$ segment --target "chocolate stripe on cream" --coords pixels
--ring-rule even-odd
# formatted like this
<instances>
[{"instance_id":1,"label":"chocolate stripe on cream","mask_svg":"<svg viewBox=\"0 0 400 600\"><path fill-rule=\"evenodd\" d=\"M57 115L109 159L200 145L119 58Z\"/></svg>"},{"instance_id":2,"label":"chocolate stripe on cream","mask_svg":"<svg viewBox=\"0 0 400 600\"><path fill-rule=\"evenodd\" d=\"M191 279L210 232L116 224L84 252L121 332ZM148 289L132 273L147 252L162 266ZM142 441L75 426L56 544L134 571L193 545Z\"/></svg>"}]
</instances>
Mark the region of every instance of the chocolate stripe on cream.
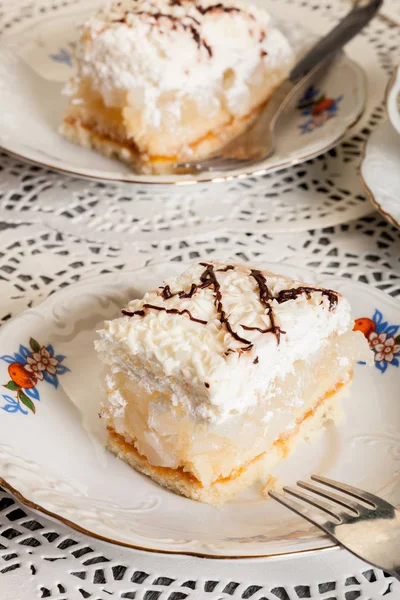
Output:
<instances>
[{"instance_id":1,"label":"chocolate stripe on cream","mask_svg":"<svg viewBox=\"0 0 400 600\"><path fill-rule=\"evenodd\" d=\"M241 350L249 350L253 345L250 341L243 338L236 332L233 329L228 319L222 303L222 294L220 290L220 284L217 278L212 264L204 263L200 263L201 267L205 265L206 269L200 277L200 281L207 286L211 284L214 290L215 302L221 324L223 324L234 339L247 345L247 348L242 348Z\"/></svg>"},{"instance_id":2,"label":"chocolate stripe on cream","mask_svg":"<svg viewBox=\"0 0 400 600\"><path fill-rule=\"evenodd\" d=\"M259 291L260 302L266 307L268 315L272 326L261 333L272 333L276 336L277 343L279 346L281 333L286 333L280 329L277 325L276 327L275 316L270 303L274 298L270 292L267 283L266 279L260 270L251 269L251 275L256 281L258 285Z\"/></svg>"},{"instance_id":3,"label":"chocolate stripe on cream","mask_svg":"<svg viewBox=\"0 0 400 600\"><path fill-rule=\"evenodd\" d=\"M319 292L324 296L328 297L330 305L328 310L332 310L336 306L338 301L338 297L337 293L332 290L328 289L308 287L304 286L299 287L286 290L281 290L275 298L279 304L292 300L296 299L300 295L304 293L309 300L313 292Z\"/></svg>"},{"instance_id":4,"label":"chocolate stripe on cream","mask_svg":"<svg viewBox=\"0 0 400 600\"><path fill-rule=\"evenodd\" d=\"M276 317L270 302L276 300L279 305L294 299L303 294L310 300L312 293L318 292L329 299L329 311L334 309L338 302L338 295L333 290L303 286L282 290L275 296L271 293L265 276L260 270L250 269L250 275L257 282L260 302L265 308L271 324L270 328L263 328L255 326L240 325L245 331L257 331L263 334L273 333L279 346L281 335L287 333L276 324ZM171 291L170 285L164 285L160 294L165 301L175 297L183 299L192 298L198 290L213 287L214 301L221 325L225 326L230 335L246 346L236 350L242 352L250 350L253 346L252 342L240 336L232 327L225 310L222 299L221 287L213 265L209 263L199 263L206 269L200 276L200 284L192 282L188 291L182 290L175 292ZM206 325L208 321L194 317L189 310L168 309L164 307L150 304L143 304L144 310L130 311L122 310L122 314L129 317L138 316L144 317L147 310L163 311L170 314L187 315L191 321ZM235 269L231 264L217 270L217 272L226 272ZM235 351L229 348L225 354Z\"/></svg>"},{"instance_id":5,"label":"chocolate stripe on cream","mask_svg":"<svg viewBox=\"0 0 400 600\"><path fill-rule=\"evenodd\" d=\"M181 310L175 309L167 309L167 308L149 304L144 304L143 307L150 310L163 311L169 314L184 315L188 315L189 319L192 321L205 325L207 324L207 321L195 318L188 309ZM126 310L121 310L122 314L129 317L138 316L145 316L145 311L141 310L131 312Z\"/></svg>"}]
</instances>

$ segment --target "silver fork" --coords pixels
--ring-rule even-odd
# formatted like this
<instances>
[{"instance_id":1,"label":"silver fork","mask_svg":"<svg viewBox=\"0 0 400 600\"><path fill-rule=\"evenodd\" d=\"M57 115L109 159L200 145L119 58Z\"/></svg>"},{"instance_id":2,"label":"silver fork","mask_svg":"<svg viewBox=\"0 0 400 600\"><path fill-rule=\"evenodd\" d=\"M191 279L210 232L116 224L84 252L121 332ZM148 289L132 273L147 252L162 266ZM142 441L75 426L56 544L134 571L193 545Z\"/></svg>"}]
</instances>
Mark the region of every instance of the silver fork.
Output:
<instances>
[{"instance_id":1,"label":"silver fork","mask_svg":"<svg viewBox=\"0 0 400 600\"><path fill-rule=\"evenodd\" d=\"M312 475L312 480L339 491L341 495L327 489L302 481L297 482L298 487L313 493L316 497L293 487L283 487L284 494L270 490L269 495L276 500L324 531L328 536L355 555L371 564L389 573L400 580L400 511L384 500L373 494L355 487L323 477ZM329 503L318 498L318 495L330 501ZM292 500L291 495L303 502Z\"/></svg>"},{"instance_id":2,"label":"silver fork","mask_svg":"<svg viewBox=\"0 0 400 600\"><path fill-rule=\"evenodd\" d=\"M313 79L320 70L327 68L327 63L331 61L343 47L347 43L363 29L376 13L384 0L359 0L351 11L346 15L332 31L318 41L294 67L287 78L275 91L262 112L253 125L242 134L238 136L216 153L201 161L195 162L175 163L174 168L177 173L192 173L204 171L217 171L222 172L240 167L251 166L271 156L275 149L275 136L274 132L277 121L287 105L306 84L309 80Z\"/></svg>"}]
</instances>

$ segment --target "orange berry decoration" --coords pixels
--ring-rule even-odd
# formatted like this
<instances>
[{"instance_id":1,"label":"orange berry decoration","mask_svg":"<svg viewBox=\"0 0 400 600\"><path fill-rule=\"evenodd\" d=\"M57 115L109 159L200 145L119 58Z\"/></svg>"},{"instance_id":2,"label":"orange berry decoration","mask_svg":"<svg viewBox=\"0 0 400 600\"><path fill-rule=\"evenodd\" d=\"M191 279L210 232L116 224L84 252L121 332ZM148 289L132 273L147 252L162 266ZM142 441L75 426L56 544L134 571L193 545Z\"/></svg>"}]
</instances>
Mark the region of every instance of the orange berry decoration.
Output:
<instances>
[{"instance_id":1,"label":"orange berry decoration","mask_svg":"<svg viewBox=\"0 0 400 600\"><path fill-rule=\"evenodd\" d=\"M37 378L26 370L23 364L16 362L9 365L8 370L11 380L20 387L26 389L34 388L37 382Z\"/></svg>"},{"instance_id":2,"label":"orange berry decoration","mask_svg":"<svg viewBox=\"0 0 400 600\"><path fill-rule=\"evenodd\" d=\"M361 331L367 339L369 338L370 334L376 330L376 325L374 321L368 318L358 318L360 319L356 319L354 325L353 330L356 331Z\"/></svg>"},{"instance_id":3,"label":"orange berry decoration","mask_svg":"<svg viewBox=\"0 0 400 600\"><path fill-rule=\"evenodd\" d=\"M311 115L316 116L324 112L333 106L334 102L336 102L332 99L328 98L329 99L323 99L314 105Z\"/></svg>"}]
</instances>

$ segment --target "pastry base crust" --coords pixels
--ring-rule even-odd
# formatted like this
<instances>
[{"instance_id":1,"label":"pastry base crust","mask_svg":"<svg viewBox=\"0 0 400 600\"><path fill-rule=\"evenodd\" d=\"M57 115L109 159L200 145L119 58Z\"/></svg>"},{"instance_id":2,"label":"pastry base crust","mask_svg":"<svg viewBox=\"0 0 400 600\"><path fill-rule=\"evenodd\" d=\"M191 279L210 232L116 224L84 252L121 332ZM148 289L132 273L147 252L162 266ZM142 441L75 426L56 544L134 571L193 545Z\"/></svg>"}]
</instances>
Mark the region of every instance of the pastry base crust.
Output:
<instances>
[{"instance_id":1,"label":"pastry base crust","mask_svg":"<svg viewBox=\"0 0 400 600\"><path fill-rule=\"evenodd\" d=\"M265 106L266 102L252 110L248 115L238 118L233 118L219 130L209 132L194 142L180 153L173 156L154 156L141 153L132 141L120 139L114 136L99 132L93 124L86 123L80 119L78 115L66 115L59 131L62 136L69 141L87 148L96 150L108 158L116 158L125 163L134 170L146 174L167 174L175 171L173 167L176 162L194 161L202 159L214 152L245 131L255 120Z\"/></svg>"},{"instance_id":2,"label":"pastry base crust","mask_svg":"<svg viewBox=\"0 0 400 600\"><path fill-rule=\"evenodd\" d=\"M334 389L326 393L317 403L314 408L306 413L290 435L279 438L268 451L261 454L239 468L228 477L217 480L209 487L205 487L190 473L185 471L181 468L175 469L151 465L145 457L139 454L134 444L128 441L109 427L108 431L107 448L132 467L150 477L160 485L174 492L192 499L217 506L221 505L241 491L259 479L265 480L270 474L271 469L288 456L302 441L311 439L321 433L324 423L329 420L337 421L343 414L339 406L340 398L346 390L348 383L339 382Z\"/></svg>"}]
</instances>

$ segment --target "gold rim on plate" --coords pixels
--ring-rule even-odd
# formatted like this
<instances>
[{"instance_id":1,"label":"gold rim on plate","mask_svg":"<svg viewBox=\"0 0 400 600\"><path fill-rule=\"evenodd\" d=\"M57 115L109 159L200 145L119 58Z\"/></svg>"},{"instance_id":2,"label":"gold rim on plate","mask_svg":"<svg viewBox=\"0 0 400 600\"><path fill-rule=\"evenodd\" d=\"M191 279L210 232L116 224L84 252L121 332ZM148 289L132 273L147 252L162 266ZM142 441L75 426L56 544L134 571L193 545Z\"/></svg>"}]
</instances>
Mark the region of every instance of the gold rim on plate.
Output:
<instances>
[{"instance_id":1,"label":"gold rim on plate","mask_svg":"<svg viewBox=\"0 0 400 600\"><path fill-rule=\"evenodd\" d=\"M265 558L288 557L302 554L307 555L313 554L324 551L338 550L339 546L332 541L329 545L318 548L276 553L241 555L227 555L206 553L177 550L169 550L146 547L106 537L93 532L84 528L76 523L57 514L26 498L16 489L3 478L0 476L0 486L7 490L14 496L24 505L51 518L56 520L78 532L100 541L109 543L118 546L151 553L171 555L183 555L209 559L224 560L239 560Z\"/></svg>"}]
</instances>

